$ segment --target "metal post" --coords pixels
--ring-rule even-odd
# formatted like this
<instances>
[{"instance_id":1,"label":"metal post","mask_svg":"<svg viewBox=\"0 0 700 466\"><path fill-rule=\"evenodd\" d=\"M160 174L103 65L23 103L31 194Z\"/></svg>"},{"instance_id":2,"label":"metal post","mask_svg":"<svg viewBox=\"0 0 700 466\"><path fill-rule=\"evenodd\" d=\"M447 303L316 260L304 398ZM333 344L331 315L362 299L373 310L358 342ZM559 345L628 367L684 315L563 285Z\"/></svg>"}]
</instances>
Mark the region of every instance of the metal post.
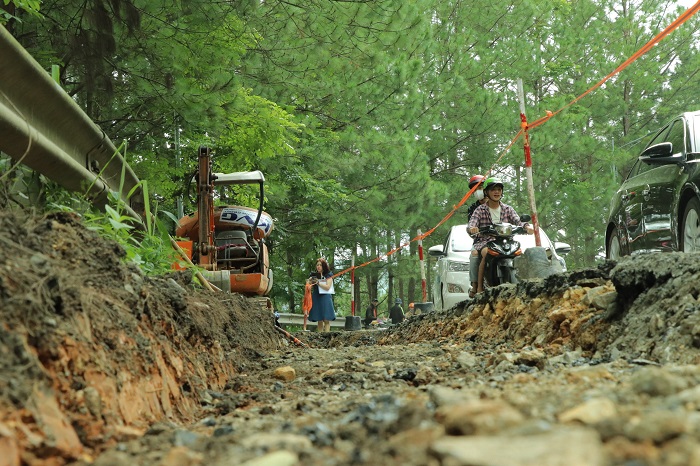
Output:
<instances>
[{"instance_id":1,"label":"metal post","mask_svg":"<svg viewBox=\"0 0 700 466\"><path fill-rule=\"evenodd\" d=\"M355 257L353 254L351 261L351 290L350 295L351 293L351 315L355 317L355 285L354 287L355 279L354 269L355 267Z\"/></svg>"},{"instance_id":2,"label":"metal post","mask_svg":"<svg viewBox=\"0 0 700 466\"><path fill-rule=\"evenodd\" d=\"M419 228L418 230L418 248L420 264L421 272L421 278L422 298L422 302L427 302L427 288L425 272L425 265L423 255L422 232Z\"/></svg>"},{"instance_id":3,"label":"metal post","mask_svg":"<svg viewBox=\"0 0 700 466\"><path fill-rule=\"evenodd\" d=\"M518 96L520 104L520 110L521 124L523 129L524 137L525 166L526 170L528 194L531 213L532 213L532 223L534 231L536 246L540 248L541 244L534 191L534 188L532 172L532 163L527 121L525 113L525 103L522 79L519 78L517 82L518 92Z\"/></svg>"},{"instance_id":4,"label":"metal post","mask_svg":"<svg viewBox=\"0 0 700 466\"><path fill-rule=\"evenodd\" d=\"M179 119L176 114L174 117L174 126L175 134L174 132L175 154L175 165L178 173L180 172L181 166L181 155L180 136ZM184 217L184 213L183 198L182 194L177 196L176 200L177 218L180 219Z\"/></svg>"}]
</instances>

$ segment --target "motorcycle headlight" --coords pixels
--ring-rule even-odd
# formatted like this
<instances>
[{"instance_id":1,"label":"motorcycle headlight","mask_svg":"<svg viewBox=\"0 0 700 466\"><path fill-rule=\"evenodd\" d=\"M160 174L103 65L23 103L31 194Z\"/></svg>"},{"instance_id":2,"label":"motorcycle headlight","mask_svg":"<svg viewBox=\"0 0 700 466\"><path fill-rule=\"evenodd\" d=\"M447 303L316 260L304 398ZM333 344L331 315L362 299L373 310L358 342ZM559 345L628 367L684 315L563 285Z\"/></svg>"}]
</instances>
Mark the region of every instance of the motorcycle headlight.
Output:
<instances>
[{"instance_id":1,"label":"motorcycle headlight","mask_svg":"<svg viewBox=\"0 0 700 466\"><path fill-rule=\"evenodd\" d=\"M499 225L495 225L495 229L498 234L504 236L511 235L512 233L513 228L511 224L497 224Z\"/></svg>"},{"instance_id":2,"label":"motorcycle headlight","mask_svg":"<svg viewBox=\"0 0 700 466\"><path fill-rule=\"evenodd\" d=\"M448 264L448 271L455 272L468 272L471 265L467 262L455 261L449 261Z\"/></svg>"}]
</instances>

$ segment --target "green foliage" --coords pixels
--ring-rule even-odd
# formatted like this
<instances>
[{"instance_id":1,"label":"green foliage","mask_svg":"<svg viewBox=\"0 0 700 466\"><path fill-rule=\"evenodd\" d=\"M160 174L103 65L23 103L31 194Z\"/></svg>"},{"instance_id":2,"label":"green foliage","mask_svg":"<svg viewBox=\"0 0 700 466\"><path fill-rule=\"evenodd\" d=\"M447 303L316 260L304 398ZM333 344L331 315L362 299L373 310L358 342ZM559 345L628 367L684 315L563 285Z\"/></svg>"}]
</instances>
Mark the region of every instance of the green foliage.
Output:
<instances>
[{"instance_id":1,"label":"green foliage","mask_svg":"<svg viewBox=\"0 0 700 466\"><path fill-rule=\"evenodd\" d=\"M116 191L108 194L109 203L101 210L94 207L86 196L69 192L56 187L50 189L46 207L50 210L76 213L81 216L86 227L103 237L117 242L126 252L126 260L139 266L144 273L151 275L157 275L170 272L173 263L177 260L177 255L171 245L169 235L170 225L177 220L168 212L158 212L156 205L151 211L147 182L141 182L146 202L146 230L138 229L142 221L124 213L124 202Z\"/></svg>"},{"instance_id":2,"label":"green foliage","mask_svg":"<svg viewBox=\"0 0 700 466\"><path fill-rule=\"evenodd\" d=\"M276 221L271 239L276 304L293 306L301 301L301 284L320 254L336 260L335 271L346 268L353 253L361 264L435 226L465 196L468 176L492 169L509 182L506 201L522 211L528 208L521 141L495 166L495 160L520 128L516 81L524 80L527 119L532 121L550 111L566 109L530 133L539 220L550 236L572 244L569 267L592 265L601 252L609 199L638 148L633 142L681 111L697 108L700 99L695 86L700 56L694 44L699 18L692 18L645 56L574 105L567 105L605 76L678 15L663 2L604 0L531 0L499 4L486 0L438 0L350 2L256 2L69 0L41 5L48 22L24 14L14 33L44 65L62 64L61 84L113 140L128 140L134 171L147 185L160 210L175 212L175 201L182 196L186 209L194 209L191 178L197 167L197 146L206 145L215 149L214 166L217 172L261 170L267 178L265 208ZM392 274L404 294L419 275L414 247L358 271L363 293ZM221 192L220 202L249 205L255 194L242 187ZM113 214L105 214L105 229L115 236L126 235L117 204ZM448 226L466 221L461 210L425 241L425 247L442 242Z\"/></svg>"},{"instance_id":3,"label":"green foliage","mask_svg":"<svg viewBox=\"0 0 700 466\"><path fill-rule=\"evenodd\" d=\"M41 0L3 0L4 8L0 8L0 25L6 24L12 20L19 20L19 18L15 12L15 9L18 9L40 19L42 16L40 13Z\"/></svg>"},{"instance_id":4,"label":"green foliage","mask_svg":"<svg viewBox=\"0 0 700 466\"><path fill-rule=\"evenodd\" d=\"M279 106L259 96L252 95L251 89L239 88L231 101L223 104L227 112L225 119L227 124L226 128L216 143L218 156L217 161L220 165L238 167L236 166L250 167L258 164L265 159L283 157L294 153L293 145L299 140L296 134L304 126L293 121L293 117Z\"/></svg>"},{"instance_id":5,"label":"green foliage","mask_svg":"<svg viewBox=\"0 0 700 466\"><path fill-rule=\"evenodd\" d=\"M144 273L152 275L162 274L171 271L171 266L176 260L176 254L169 241L168 228L165 221L152 215L148 223L149 227L147 231L135 231L135 226L140 222L131 216L121 213L120 203L123 202L112 192L111 199L113 205L106 205L104 212L92 209L83 213L84 223L88 229L98 232L101 236L119 243L126 252L126 260L139 266Z\"/></svg>"}]
</instances>

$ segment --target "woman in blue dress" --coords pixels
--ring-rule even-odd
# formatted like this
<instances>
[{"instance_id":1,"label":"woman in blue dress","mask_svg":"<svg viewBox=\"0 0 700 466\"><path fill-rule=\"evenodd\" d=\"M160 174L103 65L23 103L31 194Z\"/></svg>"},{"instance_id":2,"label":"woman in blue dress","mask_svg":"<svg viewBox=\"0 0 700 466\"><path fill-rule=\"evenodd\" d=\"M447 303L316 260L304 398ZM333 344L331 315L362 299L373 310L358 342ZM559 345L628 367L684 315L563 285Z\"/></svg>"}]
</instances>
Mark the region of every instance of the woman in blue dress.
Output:
<instances>
[{"instance_id":1,"label":"woman in blue dress","mask_svg":"<svg viewBox=\"0 0 700 466\"><path fill-rule=\"evenodd\" d=\"M308 281L313 285L312 296L312 307L309 314L309 321L318 323L317 332L330 331L330 321L336 319L333 302L332 294L328 293L319 293L319 287L323 290L328 291L333 288L333 280L329 265L325 259L319 258L316 263L316 272L310 274Z\"/></svg>"}]
</instances>

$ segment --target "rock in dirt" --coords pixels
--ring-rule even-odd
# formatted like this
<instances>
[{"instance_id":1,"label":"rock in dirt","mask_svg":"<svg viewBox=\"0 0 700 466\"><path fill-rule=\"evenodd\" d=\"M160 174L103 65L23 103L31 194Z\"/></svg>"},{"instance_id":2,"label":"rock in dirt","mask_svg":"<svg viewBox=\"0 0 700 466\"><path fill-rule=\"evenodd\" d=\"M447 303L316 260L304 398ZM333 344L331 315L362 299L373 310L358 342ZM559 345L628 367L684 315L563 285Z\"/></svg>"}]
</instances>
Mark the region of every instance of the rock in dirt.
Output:
<instances>
[{"instance_id":1,"label":"rock in dirt","mask_svg":"<svg viewBox=\"0 0 700 466\"><path fill-rule=\"evenodd\" d=\"M591 465L700 466L700 370L696 368L700 355L700 261L692 254L648 255L490 289L469 303L445 312L421 313L390 329L294 334L309 347L297 346L274 329L274 317L244 297L196 290L187 273L152 279L124 262L124 250L85 229L75 215L21 216L8 211L0 213L0 349L0 460L9 465L308 465Z\"/></svg>"}]
</instances>

